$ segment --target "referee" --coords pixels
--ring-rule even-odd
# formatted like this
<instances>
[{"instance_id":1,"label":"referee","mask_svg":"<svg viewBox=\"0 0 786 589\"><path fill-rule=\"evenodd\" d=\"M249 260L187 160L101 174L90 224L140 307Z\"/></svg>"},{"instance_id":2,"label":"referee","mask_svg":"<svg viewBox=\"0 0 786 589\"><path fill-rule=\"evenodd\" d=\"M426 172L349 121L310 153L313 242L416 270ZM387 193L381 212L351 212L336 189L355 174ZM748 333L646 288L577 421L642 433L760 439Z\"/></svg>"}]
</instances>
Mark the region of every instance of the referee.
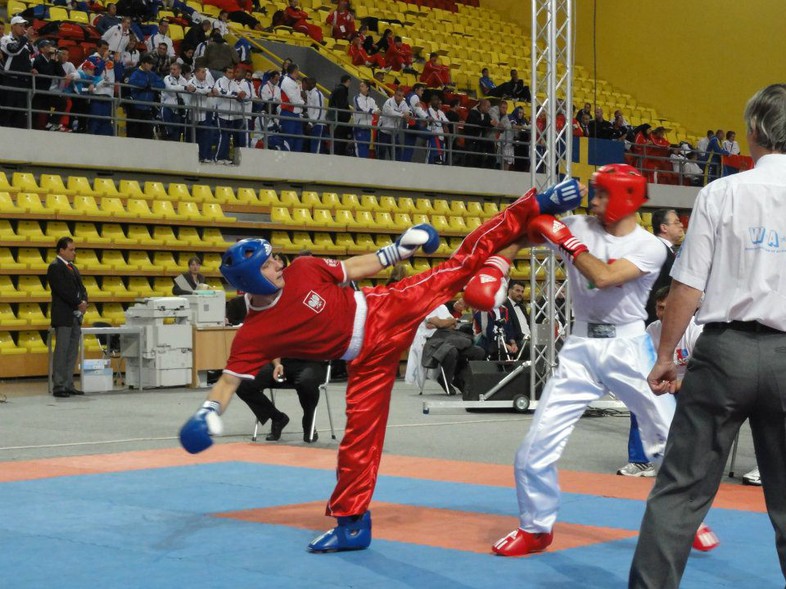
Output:
<instances>
[{"instance_id":1,"label":"referee","mask_svg":"<svg viewBox=\"0 0 786 589\"><path fill-rule=\"evenodd\" d=\"M759 91L749 101L745 110L747 138L755 169L712 182L698 194L685 241L672 268L673 283L664 320L656 364L649 375L650 386L655 394L675 393L676 375L672 354L704 292L704 301L697 315L697 323L705 324L683 381L660 472L648 501L629 578L629 588L668 589L678 588L697 528L709 509L720 483L730 448L742 423L749 418L768 511L776 536L776 547L784 577L786 566L786 84L776 84Z\"/></svg>"}]
</instances>

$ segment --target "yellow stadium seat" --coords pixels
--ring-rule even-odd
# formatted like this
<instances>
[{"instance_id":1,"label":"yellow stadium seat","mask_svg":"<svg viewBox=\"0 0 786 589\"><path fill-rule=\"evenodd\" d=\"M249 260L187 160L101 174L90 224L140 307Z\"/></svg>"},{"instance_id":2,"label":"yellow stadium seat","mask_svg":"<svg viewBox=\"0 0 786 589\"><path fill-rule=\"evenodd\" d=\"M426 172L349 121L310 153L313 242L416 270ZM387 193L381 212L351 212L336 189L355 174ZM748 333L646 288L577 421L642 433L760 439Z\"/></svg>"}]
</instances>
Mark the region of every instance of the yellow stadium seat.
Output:
<instances>
[{"instance_id":1,"label":"yellow stadium seat","mask_svg":"<svg viewBox=\"0 0 786 589\"><path fill-rule=\"evenodd\" d=\"M101 262L103 266L111 267L112 269L121 271L126 270L137 270L136 266L126 261L120 250L103 250L101 254Z\"/></svg>"},{"instance_id":2,"label":"yellow stadium seat","mask_svg":"<svg viewBox=\"0 0 786 589\"><path fill-rule=\"evenodd\" d=\"M226 216L223 211L221 205L214 203L204 203L202 206L202 218L206 220L219 221L223 223L228 223L235 222L237 218Z\"/></svg>"},{"instance_id":3,"label":"yellow stadium seat","mask_svg":"<svg viewBox=\"0 0 786 589\"><path fill-rule=\"evenodd\" d=\"M431 270L432 266L428 259L424 258L419 258L412 261L412 267L413 273L419 273Z\"/></svg>"},{"instance_id":4,"label":"yellow stadium seat","mask_svg":"<svg viewBox=\"0 0 786 589\"><path fill-rule=\"evenodd\" d=\"M81 276L83 285L87 291L91 299L95 297L105 296L98 284L97 280L95 276Z\"/></svg>"},{"instance_id":5,"label":"yellow stadium seat","mask_svg":"<svg viewBox=\"0 0 786 589\"><path fill-rule=\"evenodd\" d=\"M23 324L33 327L47 327L49 324L49 319L44 314L39 303L20 303L17 312L17 317L23 321Z\"/></svg>"},{"instance_id":6,"label":"yellow stadium seat","mask_svg":"<svg viewBox=\"0 0 786 589\"><path fill-rule=\"evenodd\" d=\"M292 238L287 231L271 231L271 243L274 248L283 250L285 252L290 253L296 251L297 247L292 241Z\"/></svg>"},{"instance_id":7,"label":"yellow stadium seat","mask_svg":"<svg viewBox=\"0 0 786 589\"><path fill-rule=\"evenodd\" d=\"M280 194L279 198L281 205L286 207L293 208L302 208L302 204L299 197L295 191L287 190L283 190Z\"/></svg>"},{"instance_id":8,"label":"yellow stadium seat","mask_svg":"<svg viewBox=\"0 0 786 589\"><path fill-rule=\"evenodd\" d=\"M202 258L202 268L207 272L211 272L218 271L219 267L221 263L221 255L216 253L207 253Z\"/></svg>"},{"instance_id":9,"label":"yellow stadium seat","mask_svg":"<svg viewBox=\"0 0 786 589\"><path fill-rule=\"evenodd\" d=\"M16 289L10 276L6 275L0 275L0 299L15 299L20 296L20 292Z\"/></svg>"},{"instance_id":10,"label":"yellow stadium seat","mask_svg":"<svg viewBox=\"0 0 786 589\"><path fill-rule=\"evenodd\" d=\"M170 183L168 187L167 193L170 200L184 201L188 201L192 200L191 195L187 186L187 185L180 183Z\"/></svg>"},{"instance_id":11,"label":"yellow stadium seat","mask_svg":"<svg viewBox=\"0 0 786 589\"><path fill-rule=\"evenodd\" d=\"M126 209L129 215L131 215L135 218L144 219L148 219L159 218L151 210L147 200L136 198L129 198L126 202Z\"/></svg>"},{"instance_id":12,"label":"yellow stadium seat","mask_svg":"<svg viewBox=\"0 0 786 589\"><path fill-rule=\"evenodd\" d=\"M356 246L361 253L371 252L377 250L377 245L369 234L362 233L357 235L355 240Z\"/></svg>"},{"instance_id":13,"label":"yellow stadium seat","mask_svg":"<svg viewBox=\"0 0 786 589\"><path fill-rule=\"evenodd\" d=\"M27 349L17 346L13 340L9 332L0 332L0 355L22 355L28 353Z\"/></svg>"},{"instance_id":14,"label":"yellow stadium seat","mask_svg":"<svg viewBox=\"0 0 786 589\"><path fill-rule=\"evenodd\" d=\"M192 245L196 246L204 244L195 227L180 227L178 230L177 239L180 245Z\"/></svg>"},{"instance_id":15,"label":"yellow stadium seat","mask_svg":"<svg viewBox=\"0 0 786 589\"><path fill-rule=\"evenodd\" d=\"M300 228L306 229L314 225L314 221L309 210L304 208L293 208L291 212L292 223Z\"/></svg>"},{"instance_id":16,"label":"yellow stadium seat","mask_svg":"<svg viewBox=\"0 0 786 589\"><path fill-rule=\"evenodd\" d=\"M411 216L412 221L413 225L424 224L422 223L429 224L431 223L429 216L421 213L416 213Z\"/></svg>"},{"instance_id":17,"label":"yellow stadium seat","mask_svg":"<svg viewBox=\"0 0 786 589\"><path fill-rule=\"evenodd\" d=\"M47 347L39 331L21 331L18 335L17 344L19 348L23 348L30 353L47 353Z\"/></svg>"},{"instance_id":18,"label":"yellow stadium seat","mask_svg":"<svg viewBox=\"0 0 786 589\"><path fill-rule=\"evenodd\" d=\"M172 296L173 281L171 277L154 277L152 288L157 296Z\"/></svg>"},{"instance_id":19,"label":"yellow stadium seat","mask_svg":"<svg viewBox=\"0 0 786 589\"><path fill-rule=\"evenodd\" d=\"M110 268L103 265L98 258L95 250L83 249L78 251L76 262L77 266L82 270L109 270Z\"/></svg>"},{"instance_id":20,"label":"yellow stadium seat","mask_svg":"<svg viewBox=\"0 0 786 589\"><path fill-rule=\"evenodd\" d=\"M433 206L431 200L424 198L417 198L415 205L418 213L429 215L434 212Z\"/></svg>"},{"instance_id":21,"label":"yellow stadium seat","mask_svg":"<svg viewBox=\"0 0 786 589\"><path fill-rule=\"evenodd\" d=\"M296 231L292 233L291 243L295 249L300 250L311 250L315 249L314 243L311 239L310 235L306 232L300 231Z\"/></svg>"},{"instance_id":22,"label":"yellow stadium seat","mask_svg":"<svg viewBox=\"0 0 786 589\"><path fill-rule=\"evenodd\" d=\"M159 182L147 181L144 184L144 193L146 199L155 201L160 200L168 200L168 195L164 187L163 183Z\"/></svg>"},{"instance_id":23,"label":"yellow stadium seat","mask_svg":"<svg viewBox=\"0 0 786 589\"><path fill-rule=\"evenodd\" d=\"M369 211L375 211L380 210L380 206L377 197L373 195L362 195L360 202L362 209Z\"/></svg>"},{"instance_id":24,"label":"yellow stadium seat","mask_svg":"<svg viewBox=\"0 0 786 589\"><path fill-rule=\"evenodd\" d=\"M2 191L0 194L0 213L18 213L22 211L17 205L11 197L10 193L6 191Z\"/></svg>"},{"instance_id":25,"label":"yellow stadium seat","mask_svg":"<svg viewBox=\"0 0 786 589\"><path fill-rule=\"evenodd\" d=\"M131 296L142 297L149 297L154 296L155 292L151 286L147 278L138 276L129 277L128 292Z\"/></svg>"},{"instance_id":26,"label":"yellow stadium seat","mask_svg":"<svg viewBox=\"0 0 786 589\"><path fill-rule=\"evenodd\" d=\"M96 196L96 195L89 181L86 177L78 176L68 176L67 187L70 190L74 191L74 194L86 196L88 195L92 196Z\"/></svg>"},{"instance_id":27,"label":"yellow stadium seat","mask_svg":"<svg viewBox=\"0 0 786 589\"><path fill-rule=\"evenodd\" d=\"M0 303L0 325L6 328L9 327L15 327L27 325L29 324L26 318L17 318L12 309L10 304L6 303Z\"/></svg>"},{"instance_id":28,"label":"yellow stadium seat","mask_svg":"<svg viewBox=\"0 0 786 589\"><path fill-rule=\"evenodd\" d=\"M400 197L398 200L397 211L403 213L412 214L420 212L417 208L414 201L411 197Z\"/></svg>"},{"instance_id":29,"label":"yellow stadium seat","mask_svg":"<svg viewBox=\"0 0 786 589\"><path fill-rule=\"evenodd\" d=\"M49 243L54 244L62 237L73 237L68 225L64 222L58 222L50 221L46 223L46 227L44 233L48 239Z\"/></svg>"},{"instance_id":30,"label":"yellow stadium seat","mask_svg":"<svg viewBox=\"0 0 786 589\"><path fill-rule=\"evenodd\" d=\"M465 216L468 214L466 206L464 202L459 200L452 200L450 203L450 215L457 216Z\"/></svg>"},{"instance_id":31,"label":"yellow stadium seat","mask_svg":"<svg viewBox=\"0 0 786 589\"><path fill-rule=\"evenodd\" d=\"M482 204L477 201L470 201L466 203L466 215L469 216L481 217L484 213Z\"/></svg>"},{"instance_id":32,"label":"yellow stadium seat","mask_svg":"<svg viewBox=\"0 0 786 589\"><path fill-rule=\"evenodd\" d=\"M16 203L18 208L27 213L34 213L43 215L48 213L43 205L39 195L35 193L25 192L20 192L17 196Z\"/></svg>"},{"instance_id":33,"label":"yellow stadium seat","mask_svg":"<svg viewBox=\"0 0 786 589\"><path fill-rule=\"evenodd\" d=\"M49 237L45 236L38 221L26 220L18 221L16 233L20 236L24 236L26 241L37 243L50 243L51 239Z\"/></svg>"},{"instance_id":34,"label":"yellow stadium seat","mask_svg":"<svg viewBox=\"0 0 786 589\"><path fill-rule=\"evenodd\" d=\"M128 251L128 262L141 270L148 271L156 271L157 269L150 259L147 251ZM171 290L171 284L170 286L170 292Z\"/></svg>"},{"instance_id":35,"label":"yellow stadium seat","mask_svg":"<svg viewBox=\"0 0 786 589\"><path fill-rule=\"evenodd\" d=\"M51 6L49 12L49 18L56 21L69 21L70 19L68 11L64 8L55 6Z\"/></svg>"},{"instance_id":36,"label":"yellow stadium seat","mask_svg":"<svg viewBox=\"0 0 786 589\"><path fill-rule=\"evenodd\" d=\"M449 231L450 227L446 217L443 215L434 214L430 216L431 221L431 225L439 232L445 231Z\"/></svg>"},{"instance_id":37,"label":"yellow stadium seat","mask_svg":"<svg viewBox=\"0 0 786 589\"><path fill-rule=\"evenodd\" d=\"M384 247L392 243L392 236L388 234L376 234L374 237L374 242L375 246L379 248Z\"/></svg>"},{"instance_id":38,"label":"yellow stadium seat","mask_svg":"<svg viewBox=\"0 0 786 589\"><path fill-rule=\"evenodd\" d=\"M341 209L347 209L353 211L360 209L362 206L356 194L347 193L342 195L341 200Z\"/></svg>"},{"instance_id":39,"label":"yellow stadium seat","mask_svg":"<svg viewBox=\"0 0 786 589\"><path fill-rule=\"evenodd\" d=\"M41 189L35 179L34 175L31 173L14 172L12 178L12 185L20 192L41 193L46 191Z\"/></svg>"},{"instance_id":40,"label":"yellow stadium seat","mask_svg":"<svg viewBox=\"0 0 786 589\"><path fill-rule=\"evenodd\" d=\"M280 224L289 225L293 225L294 222L291 216L288 208L281 206L273 206L271 209L271 222Z\"/></svg>"},{"instance_id":41,"label":"yellow stadium seat","mask_svg":"<svg viewBox=\"0 0 786 589\"><path fill-rule=\"evenodd\" d=\"M222 204L238 204L238 199L233 188L225 186L216 186L214 196L216 201ZM194 191L198 186L194 186L191 191ZM253 193L253 190L250 191Z\"/></svg>"},{"instance_id":42,"label":"yellow stadium seat","mask_svg":"<svg viewBox=\"0 0 786 589\"><path fill-rule=\"evenodd\" d=\"M194 220L198 220L202 218L202 215L196 202L180 201L177 205L177 214L181 219ZM211 204L203 204L203 206L221 206L219 205L215 205Z\"/></svg>"},{"instance_id":43,"label":"yellow stadium seat","mask_svg":"<svg viewBox=\"0 0 786 589\"><path fill-rule=\"evenodd\" d=\"M63 181L61 176L56 174L41 174L39 181L41 190L52 195L52 193L73 196L78 193L76 190L67 188Z\"/></svg>"},{"instance_id":44,"label":"yellow stadium seat","mask_svg":"<svg viewBox=\"0 0 786 589\"><path fill-rule=\"evenodd\" d=\"M303 191L300 198L302 207L310 209L321 206L321 201L318 193L311 191Z\"/></svg>"},{"instance_id":45,"label":"yellow stadium seat","mask_svg":"<svg viewBox=\"0 0 786 589\"><path fill-rule=\"evenodd\" d=\"M441 199L435 199L432 204L433 208L433 214L438 215L442 215L447 216L451 214L450 207L447 200Z\"/></svg>"},{"instance_id":46,"label":"yellow stadium seat","mask_svg":"<svg viewBox=\"0 0 786 589\"><path fill-rule=\"evenodd\" d=\"M101 290L104 292L116 297L126 297L130 295L121 277L117 276L107 276L102 279L102 285Z\"/></svg>"},{"instance_id":47,"label":"yellow stadium seat","mask_svg":"<svg viewBox=\"0 0 786 589\"><path fill-rule=\"evenodd\" d=\"M468 231L472 231L478 227L482 224L482 220L478 217L474 216L467 216L465 221Z\"/></svg>"},{"instance_id":48,"label":"yellow stadium seat","mask_svg":"<svg viewBox=\"0 0 786 589\"><path fill-rule=\"evenodd\" d=\"M242 188L244 189L238 189L238 200L244 204L257 204L261 206L284 206L275 190L271 189L260 189L259 193L257 197L255 192L251 189ZM252 193L254 194L254 199L250 198ZM241 191L243 191L243 195L241 198Z\"/></svg>"},{"instance_id":49,"label":"yellow stadium seat","mask_svg":"<svg viewBox=\"0 0 786 589\"><path fill-rule=\"evenodd\" d=\"M355 242L350 233L339 233L335 235L335 243L337 247L341 247L348 252L355 249L357 247Z\"/></svg>"},{"instance_id":50,"label":"yellow stadium seat","mask_svg":"<svg viewBox=\"0 0 786 589\"><path fill-rule=\"evenodd\" d=\"M202 231L202 242L204 245L215 246L226 246L227 244L220 230L215 228L204 228Z\"/></svg>"},{"instance_id":51,"label":"yellow stadium seat","mask_svg":"<svg viewBox=\"0 0 786 589\"><path fill-rule=\"evenodd\" d=\"M330 234L317 232L314 233L313 242L316 249L333 253L334 252L346 253L346 248L336 244L333 241Z\"/></svg>"},{"instance_id":52,"label":"yellow stadium seat","mask_svg":"<svg viewBox=\"0 0 786 589\"><path fill-rule=\"evenodd\" d=\"M335 221L338 227L357 227L358 224L352 211L348 209L340 209L335 212Z\"/></svg>"},{"instance_id":53,"label":"yellow stadium seat","mask_svg":"<svg viewBox=\"0 0 786 589\"><path fill-rule=\"evenodd\" d=\"M467 233L468 229L466 224L464 218L460 216L450 216L448 219L448 223L451 230L456 231L463 233Z\"/></svg>"},{"instance_id":54,"label":"yellow stadium seat","mask_svg":"<svg viewBox=\"0 0 786 589\"><path fill-rule=\"evenodd\" d=\"M128 212L119 198L115 197L104 197L100 199L100 209L102 214L116 218L122 218L124 219L136 217L135 213Z\"/></svg>"},{"instance_id":55,"label":"yellow stadium seat","mask_svg":"<svg viewBox=\"0 0 786 589\"><path fill-rule=\"evenodd\" d=\"M41 280L38 276L19 276L17 288L19 292L30 297L40 297L47 296L49 292L48 289L43 287ZM0 259L2 259L2 255L0 253Z\"/></svg>"},{"instance_id":56,"label":"yellow stadium seat","mask_svg":"<svg viewBox=\"0 0 786 589\"><path fill-rule=\"evenodd\" d=\"M6 220L0 220L0 240L5 241L24 241L25 238L17 235L12 226L10 221Z\"/></svg>"},{"instance_id":57,"label":"yellow stadium seat","mask_svg":"<svg viewBox=\"0 0 786 589\"><path fill-rule=\"evenodd\" d=\"M355 212L356 223L358 228L372 229L376 227L376 224L373 215L370 211L364 210L360 210Z\"/></svg>"},{"instance_id":58,"label":"yellow stadium seat","mask_svg":"<svg viewBox=\"0 0 786 589\"><path fill-rule=\"evenodd\" d=\"M499 213L499 208L495 203L489 202L485 202L487 203L483 203L483 209L485 217L488 218L493 216Z\"/></svg>"},{"instance_id":59,"label":"yellow stadium seat","mask_svg":"<svg viewBox=\"0 0 786 589\"><path fill-rule=\"evenodd\" d=\"M122 304L118 303L102 303L101 317L105 320L113 325L120 325L125 323L125 315Z\"/></svg>"},{"instance_id":60,"label":"yellow stadium seat","mask_svg":"<svg viewBox=\"0 0 786 589\"><path fill-rule=\"evenodd\" d=\"M191 188L191 200L198 202L212 202L217 199L215 199L212 189L207 185L193 185ZM171 191L171 184L170 189Z\"/></svg>"},{"instance_id":61,"label":"yellow stadium seat","mask_svg":"<svg viewBox=\"0 0 786 589\"><path fill-rule=\"evenodd\" d=\"M177 237L174 233L172 226L155 226L153 229L153 240L162 240L164 245L174 246L185 245Z\"/></svg>"},{"instance_id":62,"label":"yellow stadium seat","mask_svg":"<svg viewBox=\"0 0 786 589\"><path fill-rule=\"evenodd\" d=\"M111 178L102 178L96 177L93 182L93 193L98 196L114 197L127 196L120 193L117 188L114 182Z\"/></svg>"},{"instance_id":63,"label":"yellow stadium seat","mask_svg":"<svg viewBox=\"0 0 786 589\"><path fill-rule=\"evenodd\" d=\"M163 240L159 238L158 239L151 236L148 227L143 225L128 225L128 237L134 240L134 242L144 246L156 245L157 246L163 245Z\"/></svg>"},{"instance_id":64,"label":"yellow stadium seat","mask_svg":"<svg viewBox=\"0 0 786 589\"><path fill-rule=\"evenodd\" d=\"M171 201L158 199L153 201L151 209L152 215L156 218L172 220L178 220L182 218L175 210Z\"/></svg>"},{"instance_id":65,"label":"yellow stadium seat","mask_svg":"<svg viewBox=\"0 0 786 589\"><path fill-rule=\"evenodd\" d=\"M63 194L51 194L51 193L46 196L45 205L46 209L51 213L60 214L68 214L72 211L72 207L67 196Z\"/></svg>"},{"instance_id":66,"label":"yellow stadium seat","mask_svg":"<svg viewBox=\"0 0 786 589\"><path fill-rule=\"evenodd\" d=\"M379 206L379 210L387 212L393 214L398 210L398 205L395 198L390 196L382 196L378 198Z\"/></svg>"},{"instance_id":67,"label":"yellow stadium seat","mask_svg":"<svg viewBox=\"0 0 786 589\"><path fill-rule=\"evenodd\" d=\"M153 263L156 267L166 271L175 271L180 270L180 267L174 258L171 252L165 251L166 252L157 251L153 253Z\"/></svg>"},{"instance_id":68,"label":"yellow stadium seat","mask_svg":"<svg viewBox=\"0 0 786 589\"><path fill-rule=\"evenodd\" d=\"M103 225L101 231L103 238L108 240L112 243L120 245L133 245L139 243L138 240L125 234L120 224L108 223ZM135 226L131 225L129 229Z\"/></svg>"},{"instance_id":69,"label":"yellow stadium seat","mask_svg":"<svg viewBox=\"0 0 786 589\"><path fill-rule=\"evenodd\" d=\"M118 190L121 196L128 198L148 198L148 197L140 186L139 182L135 180L120 180Z\"/></svg>"},{"instance_id":70,"label":"yellow stadium seat","mask_svg":"<svg viewBox=\"0 0 786 589\"><path fill-rule=\"evenodd\" d=\"M169 34L170 38L174 41L182 41L184 38L184 31L182 25L172 24L169 27Z\"/></svg>"},{"instance_id":71,"label":"yellow stadium seat","mask_svg":"<svg viewBox=\"0 0 786 589\"><path fill-rule=\"evenodd\" d=\"M403 213L395 213L393 217L393 222L395 227L399 229L404 229L412 226L413 224L412 219L409 214Z\"/></svg>"},{"instance_id":72,"label":"yellow stadium seat","mask_svg":"<svg viewBox=\"0 0 786 589\"><path fill-rule=\"evenodd\" d=\"M4 172L0 172L0 192L7 192L10 194L14 194L20 191L14 185L10 182L9 182L8 178Z\"/></svg>"},{"instance_id":73,"label":"yellow stadium seat","mask_svg":"<svg viewBox=\"0 0 786 589\"><path fill-rule=\"evenodd\" d=\"M339 198L336 193L328 192L323 192L321 199L321 203L319 207L331 210L335 210L341 207L341 203Z\"/></svg>"},{"instance_id":74,"label":"yellow stadium seat","mask_svg":"<svg viewBox=\"0 0 786 589\"><path fill-rule=\"evenodd\" d=\"M65 211L64 214L76 216L109 217L110 213L100 210L94 196L86 196L76 195L73 200L73 207L71 211Z\"/></svg>"},{"instance_id":75,"label":"yellow stadium seat","mask_svg":"<svg viewBox=\"0 0 786 589\"><path fill-rule=\"evenodd\" d=\"M328 227L333 228L342 226L338 223L337 223L329 211L324 209L313 209L312 216L315 226L324 227Z\"/></svg>"}]
</instances>

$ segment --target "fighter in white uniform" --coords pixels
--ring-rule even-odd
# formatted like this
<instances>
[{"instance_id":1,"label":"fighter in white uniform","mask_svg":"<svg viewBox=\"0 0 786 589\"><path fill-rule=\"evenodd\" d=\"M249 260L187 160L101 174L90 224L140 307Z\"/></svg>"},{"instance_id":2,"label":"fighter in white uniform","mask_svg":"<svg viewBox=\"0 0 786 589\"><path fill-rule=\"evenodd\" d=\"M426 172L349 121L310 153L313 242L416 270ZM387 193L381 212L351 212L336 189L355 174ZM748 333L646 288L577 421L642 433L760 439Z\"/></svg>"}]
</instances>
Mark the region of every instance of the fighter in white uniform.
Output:
<instances>
[{"instance_id":1,"label":"fighter in white uniform","mask_svg":"<svg viewBox=\"0 0 786 589\"><path fill-rule=\"evenodd\" d=\"M597 217L573 216L559 221L545 214L530 222L528 233L533 244L545 241L560 252L567 263L572 291L575 321L572 333L559 353L559 366L545 387L528 434L515 456L515 473L521 526L492 546L495 553L505 556L519 556L543 550L551 544L559 505L559 489L555 464L561 455L569 435L589 404L611 390L638 416L645 452L655 462L662 457L674 408L656 402L645 380L655 360L655 351L644 326L646 300L666 255L661 243L636 223L635 212L647 199L646 179L633 167L621 163L600 167L592 177L595 194L590 207Z\"/></svg>"}]
</instances>

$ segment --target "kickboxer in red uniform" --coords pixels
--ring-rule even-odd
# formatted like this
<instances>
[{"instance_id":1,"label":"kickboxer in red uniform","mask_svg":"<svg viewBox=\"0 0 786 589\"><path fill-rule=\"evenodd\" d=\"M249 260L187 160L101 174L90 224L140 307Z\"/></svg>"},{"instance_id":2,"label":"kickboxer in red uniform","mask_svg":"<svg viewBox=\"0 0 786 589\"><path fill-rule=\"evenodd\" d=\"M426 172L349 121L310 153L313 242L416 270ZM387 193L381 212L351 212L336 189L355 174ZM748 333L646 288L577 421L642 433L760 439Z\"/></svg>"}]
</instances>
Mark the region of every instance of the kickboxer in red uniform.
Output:
<instances>
[{"instance_id":1,"label":"kickboxer in red uniform","mask_svg":"<svg viewBox=\"0 0 786 589\"><path fill-rule=\"evenodd\" d=\"M388 286L369 287L355 293L346 283L373 276L383 269L411 257L419 246L428 254L436 250L440 240L433 227L423 224L408 229L393 243L375 252L341 261L313 258L298 258L286 269L271 256L272 247L265 239L247 239L232 245L222 257L221 272L233 287L246 292L249 313L234 341L226 368L201 408L181 429L180 440L186 450L196 454L212 445L211 436L222 432L220 417L243 378L252 380L262 366L278 356L317 360L347 359L349 377L346 395L347 426L338 452L337 484L327 506L326 515L337 517L338 525L312 541L308 548L315 553L368 548L371 540L371 520L368 508L376 482L386 428L391 391L396 377L401 354L411 343L418 324L432 308L466 288L465 299L475 307L490 309L504 300L509 262L518 250L517 240L525 239L528 222L540 213L557 214L577 207L586 189L570 179L539 195L533 189L472 232L448 260L431 269Z\"/></svg>"}]
</instances>

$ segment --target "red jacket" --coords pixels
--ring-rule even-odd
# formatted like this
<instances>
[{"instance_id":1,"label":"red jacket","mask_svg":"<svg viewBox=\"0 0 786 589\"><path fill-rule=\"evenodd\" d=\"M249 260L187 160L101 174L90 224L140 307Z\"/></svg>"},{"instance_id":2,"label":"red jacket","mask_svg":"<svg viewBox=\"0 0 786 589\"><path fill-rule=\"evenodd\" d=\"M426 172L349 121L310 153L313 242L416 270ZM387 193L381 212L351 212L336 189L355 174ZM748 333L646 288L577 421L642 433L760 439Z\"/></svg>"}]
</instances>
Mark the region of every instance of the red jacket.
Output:
<instances>
[{"instance_id":1,"label":"red jacket","mask_svg":"<svg viewBox=\"0 0 786 589\"><path fill-rule=\"evenodd\" d=\"M327 24L332 24L332 37L339 39L348 39L355 31L355 26L354 17L351 12L334 10L328 16L326 20Z\"/></svg>"}]
</instances>

